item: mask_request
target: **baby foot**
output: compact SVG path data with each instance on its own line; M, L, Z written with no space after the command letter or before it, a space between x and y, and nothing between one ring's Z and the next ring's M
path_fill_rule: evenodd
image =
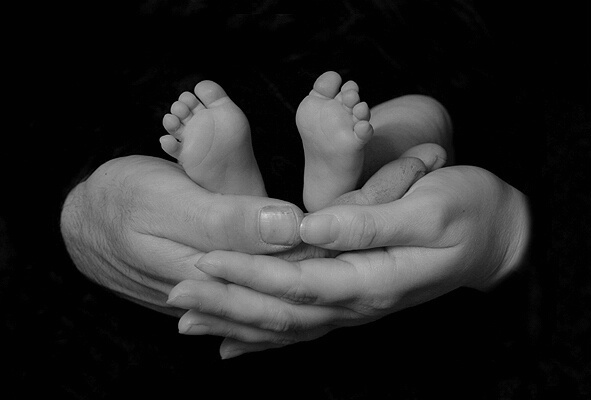
M305 158L303 201L308 211L312 212L322 208L341 195L356 188L361 174L364 158L364 146L373 136L373 128L369 122L370 112L367 103L360 102L358 85L354 82L350 81L341 86L341 76L335 72L326 72L317 79L310 94L303 99L298 108L296 116L296 123L303 142Z
M160 138L162 149L177 160L191 178L201 186L213 192L227 194L241 194L265 196L264 184L254 156L251 143L250 128L246 117L236 104L229 98L221 86L211 81L202 81L195 86L194 94L186 91L180 95L178 100L171 105L171 113L164 115L163 126L169 134Z

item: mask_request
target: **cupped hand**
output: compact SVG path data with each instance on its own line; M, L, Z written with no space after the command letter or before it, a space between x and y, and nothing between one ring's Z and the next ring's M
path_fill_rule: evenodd
M78 269L89 278L129 299L162 312L178 315L184 312L165 304L172 286L185 279L207 280L212 278L193 267L204 253L220 249L262 254L280 252L297 245L300 241L298 230L303 214L296 206L283 201L259 197L223 195L214 194L196 185L178 165L159 158L139 156L130 156L109 161L100 167L84 182L78 185L68 196L62 212L61 228L66 246Z
M336 328L364 324L399 310L428 301L460 287L469 287L485 290L495 285L518 267L526 247L529 229L528 209L525 197L517 190L487 171L474 167L449 167L432 172L416 182L402 199L378 205L340 205L324 209L305 217L301 225L301 236L305 242L333 250L345 251L333 259L312 259L290 262L273 257L224 251L211 252L200 259L196 268L221 281L183 281L170 292L169 304L193 310L184 315L179 324L181 332L188 334L212 334L227 337L220 350L224 358L317 338Z

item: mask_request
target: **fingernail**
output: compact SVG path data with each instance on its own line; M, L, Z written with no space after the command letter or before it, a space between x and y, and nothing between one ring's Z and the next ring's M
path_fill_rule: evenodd
M203 335L209 333L209 327L205 325L197 324L189 324L179 328L179 333L189 335Z
M243 354L243 351L240 349L235 349L231 350L221 350L220 352L220 356L222 360L230 359L241 355Z
M171 296L167 299L166 303L169 305L180 308L189 309L199 309L201 306L201 302L198 297L193 296L186 294L179 294L177 295Z
M266 243L277 245L285 245L290 246L296 244L298 236L297 222L297 218L292 208L288 206L266 206L261 209L259 216L259 231L261 239Z
M447 160L446 158L438 156L436 156L436 160L429 170L432 171L438 169L442 167L446 164Z
M177 304L175 304L180 296L176 293L174 289L170 292L167 301L165 302L169 305L175 306Z
M309 244L318 245L326 244L334 242L338 237L338 219L334 216L325 214L315 215L311 214L303 219L300 229L300 234L303 241Z
M427 172L424 170L418 170L415 174L415 175L413 183L417 181L421 178L426 175Z

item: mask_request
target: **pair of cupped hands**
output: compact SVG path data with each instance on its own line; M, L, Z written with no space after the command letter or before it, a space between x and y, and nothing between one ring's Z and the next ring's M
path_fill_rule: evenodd
M196 185L177 164L158 158L142 156L123 157L106 162L68 195L62 214L62 232L67 247L78 269L89 278L126 298L159 311L180 316L179 332L191 335L209 334L225 337L220 348L222 359L317 338L336 328L365 324L399 310L431 300L462 286L485 290L492 287L517 268L527 240L527 207L524 195L485 169L466 166L440 167L439 158L422 157L426 145L419 145L377 171L360 189L343 195L328 208L306 215L292 203L270 198L214 194Z

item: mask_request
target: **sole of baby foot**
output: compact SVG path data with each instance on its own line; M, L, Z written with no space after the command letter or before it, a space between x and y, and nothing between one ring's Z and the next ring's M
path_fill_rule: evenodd
M317 79L310 94L303 99L298 108L296 116L296 123L303 142L305 158L304 181L304 203L309 212L318 210L339 196L351 190L355 189L362 171L364 155L364 148L373 135L373 128L369 121L370 113L367 103L360 101L358 85L353 81L349 81L342 85L342 79L338 73L330 71L323 74Z
M266 195L261 175L253 152L248 121L243 112L228 96L221 86L211 81L202 81L196 85L194 93L183 92L171 107L171 112L163 116L163 125L168 134L160 139L161 147L166 153L175 158L184 169L188 176L201 186L213 192L225 194Z

